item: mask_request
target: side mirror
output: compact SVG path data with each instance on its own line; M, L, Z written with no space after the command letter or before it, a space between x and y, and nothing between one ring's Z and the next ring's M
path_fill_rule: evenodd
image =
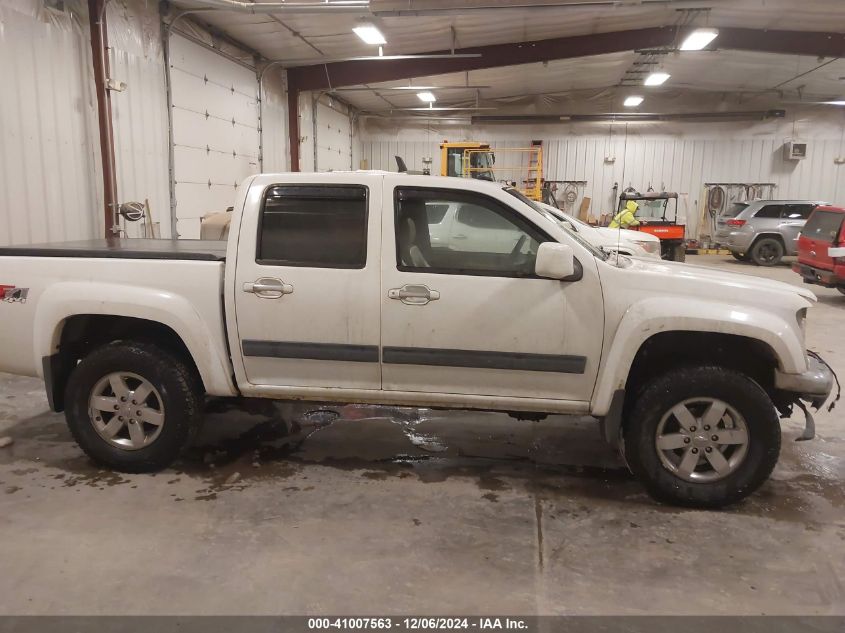
M535 272L537 276L546 278L562 280L574 276L576 272L575 260L573 250L570 246L554 242L544 242L539 245L535 263Z

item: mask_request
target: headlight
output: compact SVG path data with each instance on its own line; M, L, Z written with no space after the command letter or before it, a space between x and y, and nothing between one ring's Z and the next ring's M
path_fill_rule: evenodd
M801 308L796 314L797 322L803 338L805 337L806 333L806 326L807 308Z
M650 254L654 254L658 252L660 248L660 241L641 241L635 240L635 243L646 251Z

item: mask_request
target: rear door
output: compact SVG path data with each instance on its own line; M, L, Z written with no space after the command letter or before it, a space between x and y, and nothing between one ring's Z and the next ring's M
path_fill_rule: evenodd
M285 181L251 188L240 226L234 293L238 337L246 382L258 386L380 388L379 343L379 274L381 179L353 174L304 174L285 176Z
M829 255L829 248L836 243L845 219L845 213L831 210L816 209L807 222L801 234L799 258L800 262L814 267L826 270L833 270L834 264L833 258Z

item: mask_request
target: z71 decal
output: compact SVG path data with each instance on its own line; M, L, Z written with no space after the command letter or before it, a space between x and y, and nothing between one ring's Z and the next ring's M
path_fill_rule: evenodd
M0 300L9 303L25 303L27 299L29 288L18 288L14 286L4 285L0 285Z

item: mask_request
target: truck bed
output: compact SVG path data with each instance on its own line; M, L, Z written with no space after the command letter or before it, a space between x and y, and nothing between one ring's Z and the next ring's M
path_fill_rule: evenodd
M99 258L179 260L224 261L226 253L226 241L129 238L114 238L112 239L96 239L17 246L0 247L0 256Z

